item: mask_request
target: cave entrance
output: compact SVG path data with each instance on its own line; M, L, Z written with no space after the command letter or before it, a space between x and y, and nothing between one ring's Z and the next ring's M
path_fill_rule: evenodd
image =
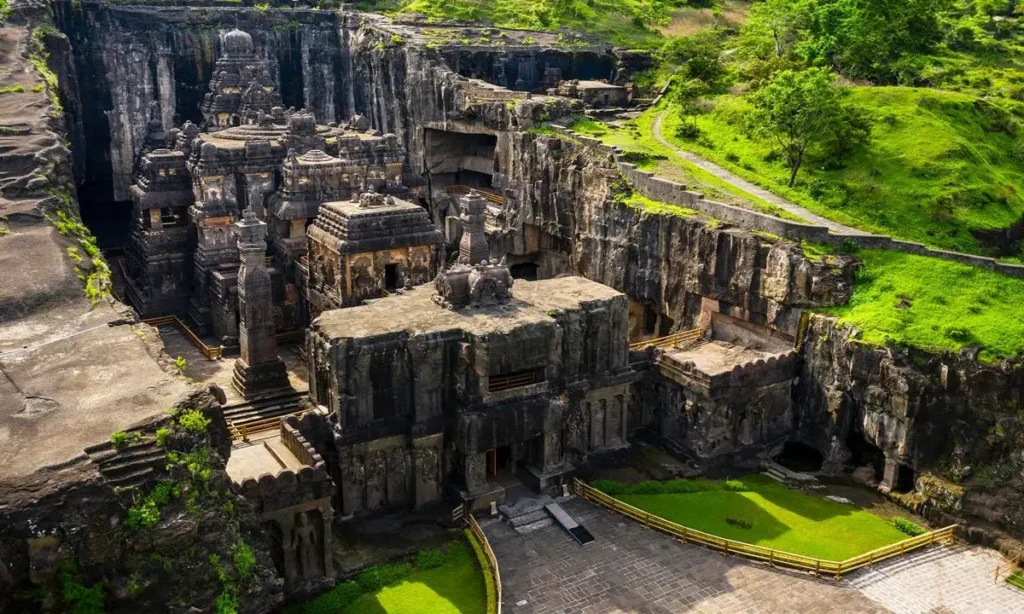
M913 469L904 465L900 465L897 470L896 480L893 489L897 492L904 493L908 493L914 490L915 487L916 473Z
M785 467L794 471L801 472L812 473L820 471L824 463L824 459L821 453L815 449L799 442L789 441L784 444L783 450L774 460Z
M453 186L465 186L471 188L491 188L493 184L493 175L498 171L496 157L497 135L483 133L460 133L426 128L424 137L426 153L425 157L426 171L433 189L443 189Z
M871 468L873 472L873 477L877 480L882 475L885 462L885 458L883 452L876 446L869 442L861 431L852 427L847 437L846 445L851 454L850 463L855 468L866 466Z
M510 273L514 279L522 279L528 281L537 281L539 273L539 265L534 262L524 262L510 266Z

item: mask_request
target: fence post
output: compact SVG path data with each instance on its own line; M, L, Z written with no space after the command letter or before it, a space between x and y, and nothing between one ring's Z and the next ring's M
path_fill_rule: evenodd
M650 528L650 513L648 512L645 517L645 528Z
M817 558L816 563L816 575L820 576L821 574L821 560Z
M242 441L246 443L250 442L249 441L248 436L248 429L247 425L242 425L241 429L242 433Z
M774 567L774 549L770 549L772 550L769 550L769 562L770 566Z

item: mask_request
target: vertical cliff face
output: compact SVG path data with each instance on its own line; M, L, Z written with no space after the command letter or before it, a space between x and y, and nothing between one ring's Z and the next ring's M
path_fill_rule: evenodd
M649 304L683 328L695 326L703 302L714 301L719 310L730 311L795 336L801 308L844 304L849 299L856 260L845 256L829 263L809 261L796 245L777 242L700 216L676 212L658 212L625 204L615 191L625 189L610 161L600 151L574 141L541 134L519 133L510 137L508 183L516 206L508 212L508 228L501 240L511 253L527 253L532 249L528 235L535 230L550 243L567 251L567 265L575 273L616 288L636 300Z
M1024 530L1024 447L1024 415L1021 411L1021 393L1024 388L1024 368L1020 364L984 365L965 355L931 354L921 350L879 348L859 342L853 331L824 316L815 316L810 323L803 349L804 364L797 391L797 437L818 449L833 463L871 461L862 454L863 444L876 448L883 458L914 471L926 506L951 514L965 514L1017 532ZM921 478L922 474L935 474L942 479Z

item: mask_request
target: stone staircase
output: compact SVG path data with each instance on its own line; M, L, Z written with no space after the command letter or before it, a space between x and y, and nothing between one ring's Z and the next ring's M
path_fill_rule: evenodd
M763 459L761 464L762 474L767 476L788 486L818 490L824 488L813 475L793 471L769 459Z
M97 465L101 474L117 491L143 487L166 473L166 456L164 451L157 447L153 439L135 443L116 449L108 442L92 446L85 450L91 461Z
M299 410L300 400L306 396L307 391L292 391L248 402L230 403L223 407L224 416L228 423L236 428L265 421L294 413Z
M545 507L555 502L550 496L541 495L533 498L523 498L512 505L503 505L498 508L502 520L520 534L525 534L552 525L554 521Z

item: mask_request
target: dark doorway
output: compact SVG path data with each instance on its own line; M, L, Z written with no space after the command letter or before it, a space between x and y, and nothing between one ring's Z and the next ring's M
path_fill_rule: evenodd
M898 492L905 493L913 491L915 487L916 472L908 466L900 465L897 472L896 482L893 489Z
M384 282L386 290L393 291L397 289L399 281L398 268L398 264L388 264L385 268L385 278Z
M775 458L776 462L791 470L799 472L808 472L813 473L821 470L824 460L823 456L815 449L811 447L798 442L786 442L783 449L782 453Z
M864 466L869 466L873 469L875 479L878 479L882 474L884 463L884 455L880 449L867 441L862 432L854 428L850 430L846 443L851 455L850 463L854 468Z
M648 305L645 305L643 315L643 329L644 335L652 336L656 334L657 328L658 315L656 311Z
M529 262L531 263L523 263L512 265L510 268L510 273L514 279L521 279L529 281L536 281L538 278L539 266L535 263Z

